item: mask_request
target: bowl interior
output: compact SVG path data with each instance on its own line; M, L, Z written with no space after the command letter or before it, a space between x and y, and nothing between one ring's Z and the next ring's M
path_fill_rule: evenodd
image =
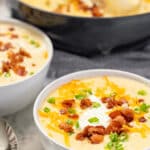
M53 139L52 139L49 137L48 136L44 130L41 126L39 120L37 111L39 108L44 99L49 95L49 93L53 91L63 84L68 82L74 79L81 79L93 77L102 76L106 75L109 76L119 76L135 80L139 82L141 82L149 86L150 86L150 81L147 79L138 75L132 73L120 71L118 70L107 70L99 69L97 70L90 70L82 71L70 74L62 77L51 83L41 92L37 98L35 103L33 112L34 118L35 123L39 130L47 139L52 141L57 144L67 149L67 148L63 146L64 145L58 143Z
M34 74L33 75L26 78L20 81L17 81L13 83L6 85L1 86L0 84L0 88L1 87L13 86L14 85L25 81L29 79L30 78L32 78L37 75L43 70L44 70L45 67L51 62L53 55L53 45L51 39L43 32L37 28L24 22L14 19L0 19L0 24L12 25L17 26L21 28L23 28L29 31L30 31L36 35L42 38L47 48L48 56L47 62L43 65L41 69L40 69Z

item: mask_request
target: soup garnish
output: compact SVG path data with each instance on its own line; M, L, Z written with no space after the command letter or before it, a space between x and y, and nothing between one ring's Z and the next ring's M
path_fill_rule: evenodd
M46 45L44 43L43 39L38 35L32 31L28 31L27 29L24 29L16 25L6 24L8 23L4 23L0 24L0 85L4 85L19 81L29 76L35 75L34 74L38 71L39 71L46 62L48 57L48 53Z
M92 149L97 150L101 148L107 150L128 150L145 148L148 147L148 142L145 142L150 140L150 103L149 99L150 95L149 91L149 87L143 83L133 80L121 77L107 76L100 77L78 80L73 80L61 86L57 89L51 93L41 106L38 112L41 125L42 125L47 133L53 138L66 146L76 150L80 148L80 144L82 144L84 150L88 150ZM143 145L138 145L138 148L134 143L136 137Z

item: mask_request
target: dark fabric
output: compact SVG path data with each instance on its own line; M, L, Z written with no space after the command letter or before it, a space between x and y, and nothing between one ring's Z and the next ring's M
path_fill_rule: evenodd
M103 55L97 54L96 56L90 57L83 57L65 52L56 50L54 51L54 55L51 67L49 74L49 76L53 78L57 78L68 73L70 73L76 71L87 69L117 69L127 71L134 73L150 78L150 45L146 44L145 47L137 50L136 47L128 48L124 49L123 47L121 50L121 48L116 51L115 51L108 55Z

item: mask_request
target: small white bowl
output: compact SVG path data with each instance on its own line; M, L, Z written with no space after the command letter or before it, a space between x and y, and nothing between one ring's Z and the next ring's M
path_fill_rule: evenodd
M35 100L38 94L43 87L43 82L45 81L48 70L52 59L53 53L53 48L51 40L41 31L36 28L32 26L17 20L11 19L7 19L9 20L0 20L0 24L2 23L6 23L12 25L19 26L30 31L34 31L38 35L42 37L48 49L49 57L47 61L43 67L36 73L32 76L18 82L17 82L2 86L0 86L0 116L2 116L10 114L18 111L22 109Z
M45 131L44 130L39 121L38 112L39 107L40 109L41 104L45 98L49 95L49 93L53 91L65 83L66 83L72 80L76 79L80 79L94 77L107 75L110 76L119 76L128 78L133 79L146 84L149 86L150 86L150 80L147 79L138 75L132 73L116 70L112 70L99 69L95 70L89 70L77 72L64 76L58 79L51 83L47 86L45 88L39 95L36 100L35 104L34 105L33 114L35 123L38 129L41 140L45 149L48 150L68 150L65 146L59 143L55 140L49 137Z

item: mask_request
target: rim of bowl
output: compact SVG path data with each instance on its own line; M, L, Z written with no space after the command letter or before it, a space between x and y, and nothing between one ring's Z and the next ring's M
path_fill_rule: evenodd
M56 13L52 11L45 10L35 6L33 6L27 3L22 1L23 0L18 0L18 2L26 6L35 10L42 11L40 12L48 13L53 15L57 15L58 16L71 18L76 19L80 19L87 20L85 19L94 20L104 20L117 19L115 20L119 19L130 18L143 16L148 15L150 15L150 12L139 14L132 15L126 16L122 16L108 17L93 17L79 16L68 15L66 14Z
M53 57L54 51L54 50L53 46L52 41L44 32L37 28L32 25L29 24L19 20L15 19L0 19L0 23L13 25L17 27L24 28L28 31L32 31L36 33L41 37L42 37L43 41L43 44L44 42L47 48L47 50L49 54L48 60L46 62L36 73L31 76L27 77L26 78L19 81L15 81L9 84L4 85L0 85L0 88L14 86L27 81L33 78L43 71L50 63Z
M33 108L33 113L34 121L36 125L36 126L40 132L44 137L50 141L54 142L57 145L62 147L67 150L69 150L71 149L67 147L60 143L54 139L48 136L48 135L42 126L39 121L39 119L37 111L39 107L39 105L45 100L41 98L48 89L50 94L50 90L52 86L64 80L68 79L69 81L67 81L68 83L71 80L75 79L76 74L81 76L76 78L78 79L82 79L82 77L85 78L90 78L90 76L89 74L95 74L91 77L95 77L99 75L94 75L100 72L102 72L101 76L106 75L111 75L111 76L115 75L124 77L138 81L143 83L149 86L150 86L150 80L146 78L136 74L125 71L110 69L90 69L88 70L84 70L68 74L61 77L48 84L41 92L36 99ZM61 83L62 86L65 83ZM58 88L60 86L59 84ZM87 77L86 75L87 73Z

